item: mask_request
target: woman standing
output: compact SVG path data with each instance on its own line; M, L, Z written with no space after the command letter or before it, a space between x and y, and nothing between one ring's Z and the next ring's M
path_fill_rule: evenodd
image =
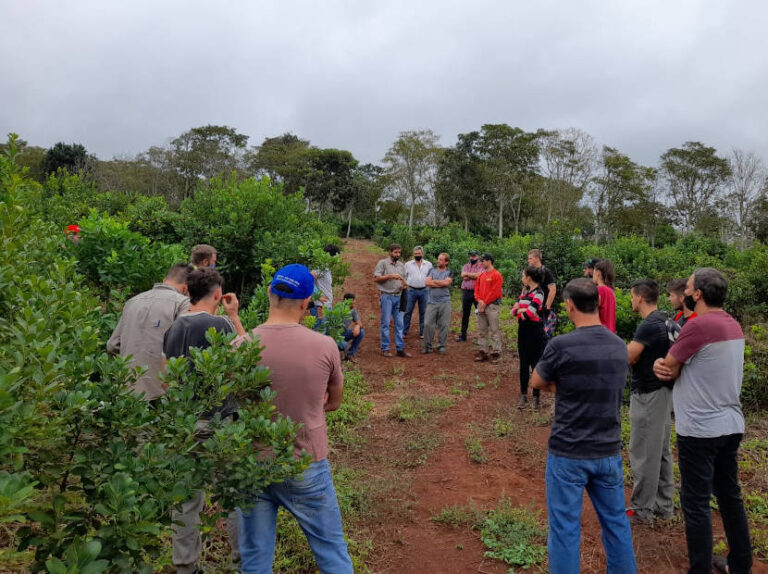
M598 286L599 302L599 315L601 324L616 334L616 299L613 286L615 277L614 267L611 260L603 259L594 265L593 280Z
M517 302L512 309L512 313L518 320L518 349L520 365L520 387L521 395L518 408L523 410L528 402L527 394L530 374L535 367L543 352L545 345L544 322L543 324L545 294L540 285L543 277L541 268L529 266L522 273L523 290ZM540 398L538 389L533 389L533 408L538 410Z

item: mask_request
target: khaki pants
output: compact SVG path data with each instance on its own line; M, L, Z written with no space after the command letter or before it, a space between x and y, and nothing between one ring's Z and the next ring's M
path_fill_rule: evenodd
M479 349L485 352L501 353L501 334L499 322L500 310L500 305L496 304L490 304L485 307L485 312L477 314L479 336L478 341Z

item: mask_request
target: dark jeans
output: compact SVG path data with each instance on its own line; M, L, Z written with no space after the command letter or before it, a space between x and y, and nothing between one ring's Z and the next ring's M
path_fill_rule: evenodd
M681 504L685 520L686 535L690 565L689 574L710 574L712 570L713 540L710 502L713 492L717 499L724 526L729 548L728 563L731 574L745 574L751 571L752 553L747 519L738 479L737 453L742 437L741 433L712 438L697 438L678 435L678 453L681 478Z
M412 315L417 302L419 310L419 334L423 335L425 323L425 313L428 302L428 288L421 289L409 288L407 291L407 304L403 322L404 328L403 332L404 336L408 334L410 327Z
M343 348L346 348L346 357L351 358L355 355L364 337L365 333L364 329L360 329L359 335L355 337L352 329L346 328L343 333L344 341Z
M520 390L522 395L527 395L530 377L532 371L541 357L545 347L546 343L543 324L540 322L534 322L522 321L518 323L518 348L520 367ZM533 396L537 398L540 394L539 389L533 389Z
M474 290L463 289L461 290L462 296L462 308L461 331L461 337L466 339L469 321L473 304L477 309L477 302L474 296Z

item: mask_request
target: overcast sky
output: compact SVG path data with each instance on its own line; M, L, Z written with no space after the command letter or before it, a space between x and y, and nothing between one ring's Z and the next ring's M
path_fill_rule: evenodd
M655 165L661 152L690 140L700 140L726 154L733 147L751 150L768 160L768 3L761 0L697 1L679 0L417 1L276 1L0 0L0 136L13 130L31 144L49 147L59 141L81 143L101 158L138 153L153 145L163 145L191 127L217 123L234 127L257 146L264 138L292 132L319 146L348 149L361 161L379 162L400 131L429 128L440 136L442 145L453 145L457 133L478 129L485 123L505 123L525 129L581 127L601 144L613 145L643 164Z

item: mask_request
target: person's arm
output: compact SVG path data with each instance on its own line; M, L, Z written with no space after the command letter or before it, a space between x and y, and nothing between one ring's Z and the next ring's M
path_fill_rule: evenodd
M634 340L627 344L627 348L629 364L630 366L636 364L639 360L645 348L645 345L635 340Z
M222 296L221 302L227 316L232 323L238 336L244 336L246 332L242 324L238 314L239 303L235 294L233 293L227 293Z
M122 321L122 317L107 343L107 350L108 354L113 355L117 355L120 353L121 335L122 328L123 322Z
M343 396L343 376L339 353L334 342L332 353L329 354L332 366L327 388L324 406L324 411L335 411L340 407Z
M653 368L653 372L659 380L666 381L670 381L675 380L679 377L682 365L671 353L668 353L666 357L657 359L654 363Z
M532 376L530 381L532 388L546 391L551 392L556 392L556 386L554 382L549 382L545 380L539 373L537 369L534 369Z
M551 309L556 293L556 283L552 283L548 285L548 292L546 304L546 309L549 310Z

